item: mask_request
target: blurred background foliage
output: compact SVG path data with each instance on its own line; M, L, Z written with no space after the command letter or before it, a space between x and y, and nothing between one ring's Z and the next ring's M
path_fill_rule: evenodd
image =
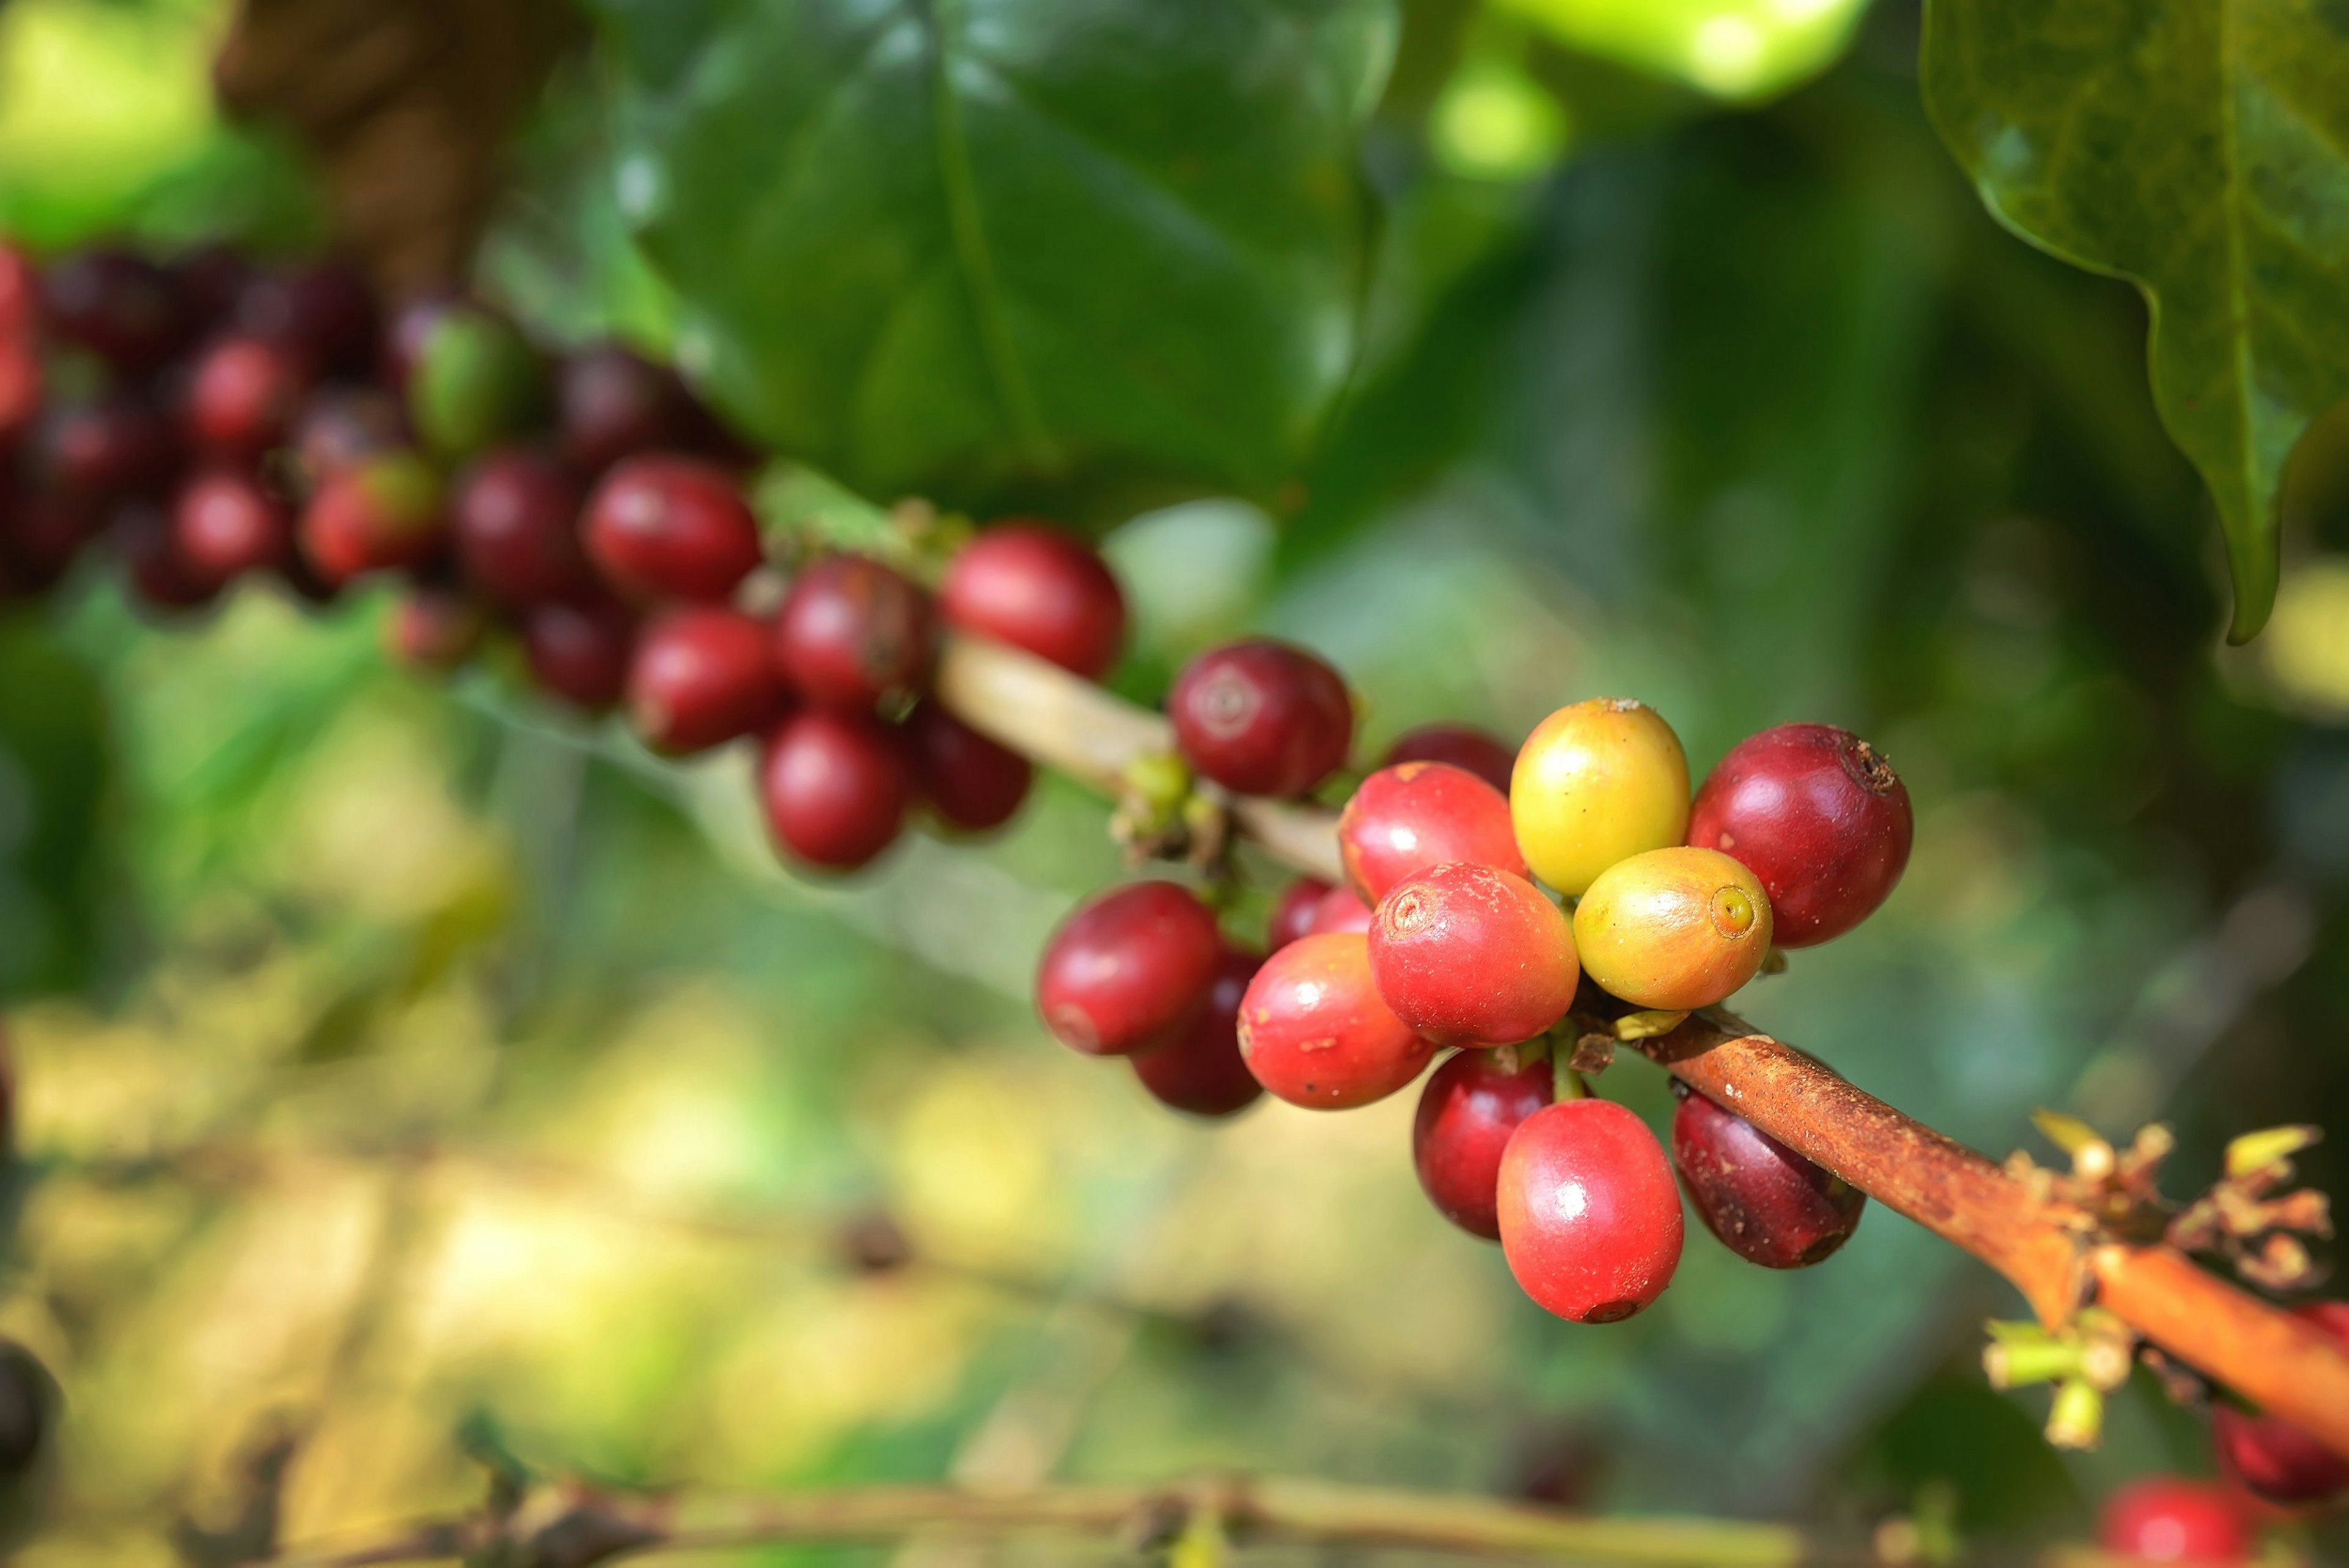
M1993 1395L1975 1367L1979 1319L2014 1304L1986 1270L1882 1212L1830 1265L1793 1276L1751 1269L1700 1233L1659 1310L1601 1331L1551 1321L1413 1191L1406 1097L1345 1117L1264 1104L1227 1128L1174 1120L1123 1074L1053 1047L1024 1001L1039 941L1081 892L1119 874L1099 802L1050 785L999 842L910 841L869 877L814 885L772 867L731 757L682 770L534 705L493 674L429 689L388 670L364 598L320 619L256 589L192 624L146 625L97 577L0 624L0 981L19 1066L24 1155L4 1328L57 1370L72 1408L58 1520L28 1563L169 1563L171 1521L233 1517L250 1455L294 1434L287 1533L326 1535L471 1501L480 1480L452 1434L484 1419L528 1461L619 1481L749 1488L945 1477L999 1485L1245 1466L1624 1508L1784 1515L1854 1528L1939 1492L1978 1539L2075 1537L2117 1478L2208 1464L2198 1427L2144 1386L2116 1400L2103 1452L2058 1457L2035 1434L2043 1394ZM1371 745L1436 716L1519 732L1566 699L1633 692L1671 718L1701 769L1749 730L1792 717L1848 724L1889 751L1919 803L1918 856L1882 918L1746 993L1742 1009L1917 1117L1999 1153L2049 1104L2119 1133L2157 1116L2179 1127L2178 1189L2209 1181L2228 1135L2284 1119L2349 1126L2349 432L2321 428L2288 490L2285 591L2266 640L2221 651L2224 591L2209 499L2153 416L2136 296L2030 252L1989 220L1919 109L1915 7L1885 0L1455 0L1221 7L1202 45L1249 52L1278 16L1297 50L1255 109L1287 125L1295 154L1230 221L1233 300L1302 334L1253 342L1228 428L1183 448L1228 494L1148 496L1133 452L1190 433L1085 425L1086 365L1065 343L1012 436L957 421L953 377L995 375L982 325L931 315L865 406L823 407L799 290L756 286L794 211L746 211L757 144L778 17L833 23L833 7L600 0L601 42L561 67L520 139L479 283L556 340L611 332L676 353L755 423L853 417L892 451L833 432L784 453L966 506L1055 497L1105 531L1142 627L1121 687L1152 697L1187 653L1244 626L1309 641L1357 683ZM0 11L0 227L42 247L104 234L310 243L326 226L298 152L212 112L205 74L227 18L217 0L14 0ZM1099 277L1058 326L1168 311L1143 337L1179 360L1198 323L1127 274ZM1103 94L1067 110L1102 116L1143 168L1173 106ZM940 244L916 191L865 230L900 262ZM1065 189L1027 216L1080 263L1102 228ZM807 288L882 288L852 257L797 253ZM976 1548L926 1540L838 1560L975 1564ZM1632 1062L1606 1088L1661 1117L1661 1078ZM2349 1145L2305 1161L2317 1185L2349 1191ZM885 166L802 201L885 191ZM1054 332L1040 305L1002 329Z

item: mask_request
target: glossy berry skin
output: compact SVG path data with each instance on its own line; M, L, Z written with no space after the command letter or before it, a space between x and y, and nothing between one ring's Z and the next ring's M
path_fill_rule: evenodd
M118 396L98 403L69 405L50 409L37 429L37 468L52 486L65 495L92 503L153 491L169 480L177 459L177 446L169 425L141 399Z
M2220 1486L2173 1477L2154 1476L2135 1481L2113 1494L2105 1504L2100 1520L2099 1544L2106 1553L2149 1563L2230 1564L2247 1562L2250 1552L2249 1532L2240 1501Z
M1089 544L1039 522L1001 522L979 533L956 555L940 589L940 603L945 617L953 626L1017 646L1088 679L1099 679L1115 665L1123 647L1127 612L1123 592L1105 562Z
M1307 934L1355 934L1367 935L1374 920L1374 910L1349 888L1340 887L1328 890L1315 907Z
M1509 798L1518 844L1534 876L1566 895L1579 896L1608 868L1633 854L1682 843L1689 813L1689 778L1685 756L1677 736L1654 710L1629 699L1599 698L1562 707L1538 725L1517 755Z
M1320 902L1331 892L1330 885L1316 878L1300 876L1289 882L1275 903L1268 925L1268 950L1275 951L1311 933Z
M367 459L330 476L316 491L303 513L299 525L302 553L311 566L328 583L341 583L370 572L414 566L430 558L446 540L447 520L442 487L435 470L411 453L391 453Z
M1691 1010L1721 1002L1752 979L1768 956L1773 930L1770 903L1756 876L1743 864L1713 850L1673 848L1650 851L1616 863L1589 885L1572 922L1577 948L1585 973L1608 992L1643 1009Z
M1112 890L1082 904L1052 935L1040 963L1036 985L1037 1007L1048 1028L1064 1044L1088 1056L1126 1055L1168 1043L1194 1022L1206 1004L1225 950L1213 913L1186 889L1164 881L1143 881Z
M1437 1210L1461 1229L1488 1240L1498 1241L1497 1191L1503 1153L1512 1134L1526 1119L1553 1102L1555 1068L1546 1057L1513 1072L1504 1070L1491 1051L1469 1050L1455 1054L1438 1067L1423 1091L1414 1119L1413 1140L1414 1163L1421 1185Z
M1476 726L1445 722L1417 727L1397 738L1386 752L1381 765L1389 767L1410 761L1439 762L1460 768L1485 780L1506 797L1518 751Z
M144 258L116 251L94 250L66 256L48 269L42 281L42 322L52 337L96 355L121 369L135 372L153 368L178 349L186 336L187 318L172 279L165 270Z
M200 449L228 459L250 461L285 440L303 403L307 377L301 364L286 349L258 337L233 336L213 343L196 362L186 391L185 425L190 440Z
M1381 999L1413 1029L1441 1045L1491 1046L1522 1042L1546 1031L1570 1009L1580 975L1571 931L1563 912L1525 877L1462 861L1432 868L1403 881L1381 902L1368 936L1370 961Z
M622 697L631 664L636 626L628 609L606 598L578 601L548 601L527 610L523 622L524 651L533 679L541 688L585 712L596 713L610 708Z
M1502 1158L1495 1202L1504 1254L1518 1284L1543 1308L1571 1322L1595 1324L1619 1321L1650 1305L1670 1284L1681 1256L1684 1232L1680 1201L1663 1150L1640 1118L1610 1100L1586 1099L1556 1103L1527 1117L1510 1137Z
M251 571L283 568L294 556L294 526L291 511L255 478L236 469L215 469L196 476L181 488L172 509L173 539L178 556L191 579L216 590Z
M1199 655L1181 672L1169 696L1168 709L1181 752L1199 774L1238 793L1285 798L1301 796L1315 788L1344 763L1351 739L1352 710L1343 681L1329 665L1301 649L1269 639L1234 643Z
M793 580L776 618L773 649L777 665L795 691L814 705L849 710L870 709L885 696L919 689L926 682L936 646L936 609L924 590L878 560L845 552L814 561Z
M1015 815L1032 785L1034 769L1027 758L979 733L928 698L915 706L901 731L915 776L916 791L947 827L964 832L984 832L1001 826Z
M476 461L461 475L450 501L451 529L458 559L468 580L498 602L518 607L556 598L576 598L599 587L577 534L585 491L567 467L533 448L514 447L494 450Z
M1338 824L1340 850L1350 886L1368 903L1376 905L1398 882L1436 865L1463 861L1486 865L1524 877L1528 873L1515 840L1508 801L1501 792L1471 773L1448 764L1413 761L1382 769L1368 776L1347 803Z
M1227 945L1219 958L1204 1008L1194 1021L1164 1044L1130 1057L1137 1078L1156 1099L1175 1109L1207 1119L1235 1115L1259 1099L1263 1090L1248 1069L1238 1046L1237 1025L1242 996L1262 962L1253 954Z
M1794 1269L1818 1264L1839 1249L1857 1228L1866 1202L1866 1195L1702 1095L1676 1081L1672 1087L1679 1099L1671 1133L1673 1161L1697 1215L1723 1244L1748 1261L1769 1268Z
M672 455L644 455L626 459L611 469L593 493L583 525L587 554L610 584L627 598L718 601L727 598L763 557L755 518L731 477L724 469L698 459Z
M1883 903L1906 868L1913 836L1911 807L1905 787L1881 755L1848 731L1816 724L1788 724L1752 736L1732 749L1701 788L1691 814L1687 842L1730 854L1754 871L1771 897L1777 944L1791 949L1822 943L1852 929Z
M769 627L759 619L723 606L687 606L658 615L640 632L627 676L626 712L637 733L650 748L671 756L696 753L773 727L787 705L786 693L767 655Z
M2214 1445L2222 1471L2242 1488L2268 1502L2290 1508L2322 1505L2349 1494L2349 1460L2344 1460L2298 1427L2272 1416L2251 1413L2220 1403L2212 1410ZM2328 1301L2292 1307L2291 1312L2349 1348L2349 1302Z
M417 584L401 593L384 629L387 645L395 660L415 669L436 673L453 671L469 660L479 648L488 629L488 617L481 603L470 594L447 586Z
M644 452L681 445L688 435L685 395L674 373L615 343L589 346L565 357L556 371L556 397L562 450L566 459L585 473L599 473L620 460Z
M1344 1109L1371 1103L1405 1088L1424 1068L1435 1047L1394 1015L1380 997L1371 974L1367 938L1351 933L1309 935L1269 956L1250 985L1240 1006L1240 1047L1252 1075L1275 1097L1310 1109Z
M871 862L896 840L912 797L912 779L895 732L871 716L809 710L785 719L770 738L761 768L761 796L770 827L779 846L801 863L831 871L850 872Z

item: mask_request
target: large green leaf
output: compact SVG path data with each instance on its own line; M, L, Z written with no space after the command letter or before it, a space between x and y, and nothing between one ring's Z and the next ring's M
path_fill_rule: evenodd
M1353 364L1372 223L1358 143L1388 68L1397 22L1388 0L596 0L622 78L621 202L648 252L682 296L679 355L752 429L876 497L915 490L969 507L1040 500L1106 508L1143 497L1212 488L1270 497L1292 476Z
M2339 0L1930 0L1921 67L1927 102L1940 129L1994 214L2021 235L2066 260L2137 282L2152 310L2151 375L2163 421L2212 487L2226 531L2236 595L2232 638L2256 634L2272 604L2278 568L2278 496L2288 459L2312 419L2349 394L2349 6Z

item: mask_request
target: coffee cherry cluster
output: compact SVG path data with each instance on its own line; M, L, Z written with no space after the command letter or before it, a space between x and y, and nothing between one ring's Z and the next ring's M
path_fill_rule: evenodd
M1019 645L1090 679L1104 675L1122 651L1126 611L1118 585L1091 546L1037 522L1013 521L982 531L928 584L869 556L835 552L803 561L786 584L771 565L744 483L751 457L672 373L613 343L543 356L502 315L470 299L433 296L386 315L357 273L335 263L275 268L220 247L162 263L119 249L66 255L43 267L0 249L0 600L49 588L90 545L110 546L140 601L159 613L197 609L246 576L269 575L319 603L377 578L397 588L387 634L403 660L447 671L503 644L540 690L588 714L620 707L648 748L675 758L758 737L760 799L777 845L797 864L837 872L866 865L891 844L917 807L947 830L979 832L1008 821L1029 791L1031 766L925 696L945 625Z

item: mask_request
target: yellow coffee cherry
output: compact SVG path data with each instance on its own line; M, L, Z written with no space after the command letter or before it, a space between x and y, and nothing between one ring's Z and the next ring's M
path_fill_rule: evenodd
M1683 842L1690 811L1691 793L1687 760L1678 737L1655 710L1630 699L1599 697L1561 708L1544 720L1526 740L1515 765L1510 793L1513 823L1520 851L1536 877L1568 895L1581 895L1603 871L1630 855Z
M1671 847L1638 853L1609 867L1592 882L1578 907L1573 926L1584 973L1608 992L1641 1008L1691 1010L1720 1002L1744 985L1761 967L1770 951L1773 922L1768 897L1754 872L1726 854L1704 848Z

